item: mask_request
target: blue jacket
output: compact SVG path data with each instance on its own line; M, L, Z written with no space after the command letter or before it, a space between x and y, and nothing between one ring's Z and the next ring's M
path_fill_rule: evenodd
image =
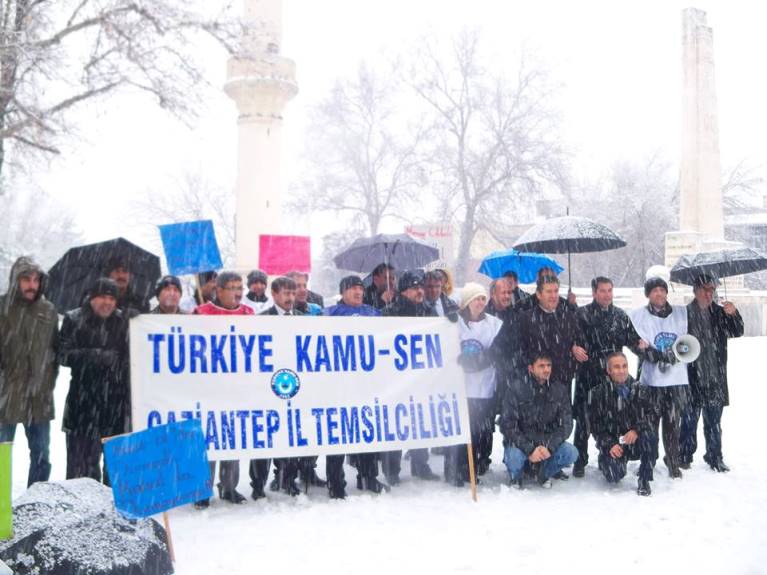
M380 311L370 305L364 304L357 306L352 306L342 303L340 303L324 309L322 314L329 316L380 316Z

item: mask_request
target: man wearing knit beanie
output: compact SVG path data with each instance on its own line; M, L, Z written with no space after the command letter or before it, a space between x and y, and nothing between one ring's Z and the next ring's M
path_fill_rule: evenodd
M655 407L649 418L657 440L661 420L663 425L664 462L668 468L670 477L675 479L683 477L680 467L680 442L681 416L688 403L688 379L687 366L677 361L672 347L678 337L688 333L688 318L686 306L671 306L667 301L668 291L668 281L652 268L643 287L649 304L630 313L632 324L645 344L634 349L641 361L640 383L646 386L648 397ZM656 460L658 455L656 446L655 453Z

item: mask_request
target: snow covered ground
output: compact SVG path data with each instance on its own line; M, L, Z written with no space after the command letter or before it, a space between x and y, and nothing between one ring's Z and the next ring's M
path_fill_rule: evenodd
M346 467L349 497L346 501L329 501L323 488L295 498L269 492L268 499L237 506L216 499L208 511L181 508L171 511L171 524L177 559L177 572L184 575L213 574L293 573L299 569L308 573L491 573L688 574L767 574L767 459L758 456L767 395L763 356L767 348L767 338L744 338L730 342L730 389L732 406L726 409L723 421L725 459L734 471L725 475L717 474L699 459L681 480L672 482L659 461L651 498L638 498L633 473L616 487L608 487L596 468L595 452L585 478L556 483L550 492L534 487L518 492L507 488L498 434L491 472L482 479L477 504L471 500L469 489L458 490L443 483L428 483L405 476L402 485L388 494L376 495L359 492L354 487L354 470ZM27 447L22 428L18 428L14 456L14 496L21 494L26 485ZM56 430L52 437L53 479L63 479L65 471L64 435ZM69 373L63 372L57 389L57 411L61 415ZM247 464L242 463L240 490L249 495ZM441 472L443 458L432 456L432 469Z

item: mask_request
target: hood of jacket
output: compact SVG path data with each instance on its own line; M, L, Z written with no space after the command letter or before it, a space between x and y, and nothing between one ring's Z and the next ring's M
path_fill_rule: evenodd
M12 266L10 271L8 289L5 300L6 312L8 307L15 301L22 298L18 288L19 286L18 281L20 276L28 273L35 272L39 275L40 281L40 285L34 301L35 302L44 297L43 294L47 286L48 277L44 270L35 262L31 258L26 256L22 256L17 259Z

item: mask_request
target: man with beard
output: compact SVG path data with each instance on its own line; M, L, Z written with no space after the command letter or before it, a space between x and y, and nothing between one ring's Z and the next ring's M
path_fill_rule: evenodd
M490 285L490 300L487 305L485 312L498 318L503 321L507 321L513 312L513 291L511 287L511 283L505 276L492 281Z
M86 302L80 307L65 314L59 337L59 364L71 368L70 388L66 399L62 426L66 434L67 456L67 479L89 477L98 481L102 479L101 459L103 438L130 432L130 386L128 374L128 322L126 317L117 307L119 290L115 281L101 277L89 289ZM108 485L108 476L104 467L103 480Z
M54 417L54 402L53 393L58 370L56 355L58 335L58 318L54 305L43 296L47 277L41 268L29 258L21 257L16 260L11 269L8 290L0 299L0 442L13 442L18 424L23 424L30 453L30 462L27 485L48 480L51 469L49 453L50 433L50 422Z
M589 419L587 411L589 390L604 382L608 357L615 352L620 352L625 347L644 346L625 312L613 305L613 284L611 279L599 276L593 279L591 283L593 299L591 303L578 309L577 316L588 354L588 361L578 365L573 406L575 422L574 446L579 450L579 458L574 465L573 477L583 477L588 460Z
M128 319L149 311L149 303L147 297L133 292L132 279L133 274L130 265L125 259L118 257L114 257L109 260L104 270L105 276L114 281L118 288L117 309L121 310L123 314Z

